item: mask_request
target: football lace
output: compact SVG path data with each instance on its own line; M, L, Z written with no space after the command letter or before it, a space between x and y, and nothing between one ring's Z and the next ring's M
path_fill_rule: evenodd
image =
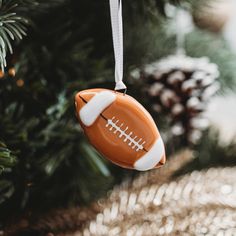
M128 132L128 126L126 126L123 130L122 128L124 125L124 123L118 124L119 122L119 120L114 117L111 118L113 119L108 119L107 122L106 127L109 128L109 131L113 132L113 133L118 135L119 138L123 138L123 140L126 144L127 141L128 146L129 146L136 151L138 151L144 149L143 145L145 144L145 141L142 140L142 138L138 138L137 136L132 137L133 133L134 132L129 132L129 135Z

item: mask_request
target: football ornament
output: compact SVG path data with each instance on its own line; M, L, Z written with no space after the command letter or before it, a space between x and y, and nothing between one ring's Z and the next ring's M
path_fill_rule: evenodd
M78 119L83 129L91 144L104 156L112 162L122 167L132 169L143 171L159 167L165 163L165 151L162 139L154 122L151 116L140 103L130 96L119 92L105 89L90 89L78 92L75 98L76 111Z

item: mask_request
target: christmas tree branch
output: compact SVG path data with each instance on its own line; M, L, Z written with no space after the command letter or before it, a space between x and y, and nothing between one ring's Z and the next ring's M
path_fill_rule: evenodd
M21 40L25 35L26 37L26 29L25 25L27 24L27 20L16 13L16 10L18 6L17 1L13 1L1 0L0 3L0 66L2 71L4 71L4 66L5 68L7 64L6 61L6 57L8 50L12 55L13 51L12 46L12 41L17 40Z
M4 143L0 141L0 204L2 203L7 199L11 197L14 191L14 186L11 180L9 179L7 180L4 176L8 174L12 171L12 167L13 167L16 165L17 161L16 157L7 147Z
M0 174L2 174L4 172L8 172L12 166L13 167L16 163L16 156L14 155L13 154L7 147L3 142L0 142Z

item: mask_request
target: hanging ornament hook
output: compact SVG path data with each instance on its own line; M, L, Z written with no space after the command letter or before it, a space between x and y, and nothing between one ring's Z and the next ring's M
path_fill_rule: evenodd
M120 0L110 0L110 12L111 18L112 34L114 51L115 61L115 80L116 84L115 86L115 90L125 90L125 94L127 89L127 88L123 81L123 30L122 9L122 1Z

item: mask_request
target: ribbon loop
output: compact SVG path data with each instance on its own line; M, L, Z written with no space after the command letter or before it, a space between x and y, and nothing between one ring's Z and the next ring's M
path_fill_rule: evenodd
M109 0L110 2L110 10L111 18L112 34L114 51L115 61L115 81L116 83L115 90L119 90L126 89L126 87L124 83L123 82L123 32L122 11L122 4L121 0Z
M126 85L122 82L124 81L120 81L116 82L115 90L121 90L126 89Z

